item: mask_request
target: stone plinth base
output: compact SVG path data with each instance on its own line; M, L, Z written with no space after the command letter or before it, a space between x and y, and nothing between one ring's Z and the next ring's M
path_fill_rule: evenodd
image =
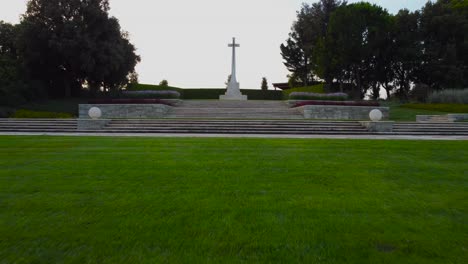
M303 114L306 119L318 119L341 120L369 120L369 114L372 110L376 109L380 110L383 114L383 120L389 120L389 108L387 107L351 106L344 106L322 105L308 105L297 108Z
M220 100L235 100L244 101L248 100L248 99L247 95L242 95L243 94L239 95L222 95L220 96Z
M104 128L111 120L107 119L79 119L78 118L77 123L78 130L100 130Z
M362 121L361 124L369 130L369 132L393 132L393 127L395 122L391 121L381 121L377 122L369 121Z

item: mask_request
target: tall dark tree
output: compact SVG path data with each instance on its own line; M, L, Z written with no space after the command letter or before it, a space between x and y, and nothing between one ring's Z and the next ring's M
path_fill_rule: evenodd
M85 82L94 90L101 88L113 90L128 81L127 76L134 71L135 65L140 59L135 53L135 47L129 42L127 34L121 30L117 19L108 15L109 5L108 0L30 0L27 5L27 9L22 21L23 26L19 45L24 61L25 66L31 78L40 79L48 85L51 95L60 96L69 96L73 93L79 92Z
M323 45L328 51L325 58L320 61L330 61L324 66L319 64L319 67L327 67L329 72L333 72L336 79L341 82L346 82L357 88L357 90L354 96L358 95L363 98L369 89L373 87L374 95L377 96L376 92L379 88L379 72L383 66L386 50L386 46L389 42L390 38L391 17L385 10L378 6L367 3L358 3L341 7L336 10L331 17L326 38Z
M399 98L406 100L411 88L411 84L417 82L417 73L421 67L422 51L422 46L423 42L419 26L420 12L410 12L409 10L403 9L394 17L393 31L393 41L388 44L392 46L392 54L390 54L391 62L391 76L394 81L394 84L392 88L397 88L396 92ZM387 89L388 85L383 87L387 90L387 96L390 97L390 94L393 89Z
M268 89L268 82L266 77L263 77L262 79L261 86L261 90L263 91L267 91Z
M332 12L338 7L346 4L346 1L336 0L322 0L311 5L307 4L303 4L302 8L297 14L297 19L294 23L286 43L280 46L282 56L284 60L284 64L291 73L291 78L295 81L297 80L306 85L311 82L317 77L316 70L316 60L313 58L314 50L319 42L326 34L329 21Z
M14 25L0 21L0 105L14 106L25 102L33 96L25 81L22 80L20 59L17 52L16 45L16 40L18 33L18 25Z
M421 18L420 22L423 39L423 67L419 74L420 80L435 89L452 88L468 88L468 4L466 0L438 0L435 2L428 2L422 10Z

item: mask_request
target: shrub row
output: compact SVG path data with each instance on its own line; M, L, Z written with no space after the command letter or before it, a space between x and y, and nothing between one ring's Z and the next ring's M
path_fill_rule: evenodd
M328 94L320 93L300 92L294 92L289 95L289 99L292 100L317 100L338 101L343 101L347 100L348 96L347 94L343 93L330 93Z
M129 84L126 89L129 91L146 91L151 90L155 91L166 90L172 90L180 92L182 89L180 88L168 86L155 85L147 84Z
M286 90L282 91L283 97L283 99L288 100L291 93L298 92L320 93L324 93L324 84L318 84L316 85L304 87L299 87Z
M182 96L181 95L178 91L170 90L140 90L136 91L122 91L121 97L126 98L130 98L149 99L178 99Z
M293 108L298 107L309 105L326 105L345 106L376 106L376 107L380 106L379 102L375 101L305 101L303 102L299 102L294 105Z
M225 94L227 88L220 88L212 89L208 88L194 89L183 89L175 87L166 87L158 85L138 84L132 84L127 87L127 91L130 91L130 96L125 91L122 95L123 97L134 98L154 98L143 95L135 95L134 91L169 91L167 90L179 92L180 96L179 98L188 100L203 99L208 99L215 100L219 99L220 95ZM243 94L248 96L249 100L282 100L283 96L281 91L272 91L274 90L267 91L247 89L242 89L241 91ZM155 98L160 98L155 96L153 97Z
M226 93L226 89L183 89L182 93L183 93L182 97L187 100L202 99L206 99L217 100L222 95ZM282 100L282 91L264 91L260 90L242 89L241 92L242 94L247 95L249 100Z
M401 106L404 108L423 110L426 110L443 112L450 113L468 113L468 104L406 104Z
M89 104L162 104L171 106L175 104L172 103L164 100L158 99L92 99L94 100L89 100Z
M448 90L438 91L437 91L433 93L429 96L427 101L430 103L451 104L468 104L468 89L459 90L449 89Z
M34 111L22 109L15 111L15 113L10 117L15 118L71 118L75 117L72 114L66 113L49 112L43 111Z

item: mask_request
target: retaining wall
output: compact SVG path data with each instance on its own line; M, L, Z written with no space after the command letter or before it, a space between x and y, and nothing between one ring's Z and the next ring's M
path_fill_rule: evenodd
M79 104L79 118L84 119L91 119L88 115L89 110L93 107L98 107L102 112L102 119L110 119L117 118L115 119L123 118L121 119L132 118L161 118L165 116L172 107L166 105L160 104Z
M320 105L308 105L306 106L298 107L299 111L303 114L306 119L317 119L340 120L370 120L369 114L372 110L376 109L380 110L383 114L383 120L389 120L389 107L380 107L358 106L342 106Z

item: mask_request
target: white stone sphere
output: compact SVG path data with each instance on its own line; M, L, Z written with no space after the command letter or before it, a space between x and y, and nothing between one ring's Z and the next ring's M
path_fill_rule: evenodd
M371 121L378 122L376 121L381 121L383 117L383 114L380 110L376 109L375 109L370 112L369 116L371 120Z
M102 115L102 111L97 107L93 107L89 110L88 114L90 118L95 119L99 119Z

